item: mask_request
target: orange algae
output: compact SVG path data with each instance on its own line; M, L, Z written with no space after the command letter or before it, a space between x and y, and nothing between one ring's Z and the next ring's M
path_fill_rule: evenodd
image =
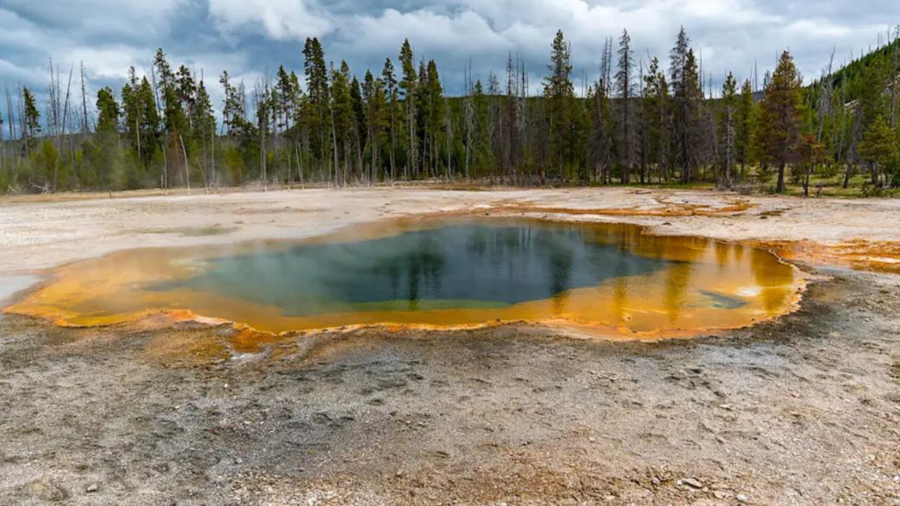
M278 308L222 295L180 287L165 291L149 290L149 286L163 281L185 279L207 268L211 258L291 247L297 243L275 241L189 249L147 249L126 251L61 267L50 281L5 312L47 318L62 326L96 326L131 322L162 313L176 319L212 318L211 322L234 322L240 324L238 336L230 341L236 353L257 352L264 333L277 334L288 332L372 326L432 329L474 328L514 322L527 322L573 329L580 332L617 338L644 339L687 337L721 329L738 328L786 314L796 308L807 280L802 273L763 249L693 237L651 236L638 226L604 225L582 225L589 237L600 242L614 240L617 246L633 254L674 261L670 267L653 273L609 279L595 286L570 290L547 299L489 308L453 308L426 310L377 310L296 316L286 315ZM444 225L448 220L437 222L404 221L350 228L306 242L357 241ZM718 297L742 301L741 307L725 307L715 302Z
M502 207L502 211L524 213L539 213L569 215L626 216L679 217L702 216L712 217L717 216L724 216L740 214L754 207L751 203L743 199L736 199L724 206L719 207L706 204L678 203L671 202L661 196L654 199L660 207L640 208L593 208L546 207L521 204L510 204Z
M861 239L854 239L832 244L822 244L809 241L757 241L751 244L760 247L770 249L782 258L814 264L838 266L857 270L900 274L900 243L885 241L872 241Z

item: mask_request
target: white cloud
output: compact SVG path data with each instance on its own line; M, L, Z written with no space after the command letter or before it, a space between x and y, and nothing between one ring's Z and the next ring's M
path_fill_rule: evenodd
M572 44L576 75L596 76L604 40L628 28L637 57L659 56L664 65L679 27L685 25L703 59L704 70L718 81L731 69L740 80L758 62L760 74L773 66L780 50L790 49L807 78L816 77L836 46L839 62L876 42L887 27L876 26L884 20L900 19L900 3L895 0L858 0L852 5L843 0L823 0L815 3L775 0L369 0L59 0L0 0L0 86L22 83L45 90L48 60L52 58L63 70L84 60L92 89L106 84L120 88L129 65L147 71L156 47L164 47L173 66L183 63L196 70L203 69L212 88L221 70L250 78L281 65L302 72L301 43L305 37L317 36L324 42L327 60L347 59L354 71L362 75L366 68L380 69L385 57L396 59L402 39L410 38L418 57L435 58L445 78L445 89L452 93L462 90L462 69L471 59L476 78L503 71L508 50L520 54L527 64L532 84L539 83L548 58L550 42L558 28Z
M331 31L332 25L330 20L316 13L314 9L303 0L209 0L209 12L220 29L228 32L243 31L253 31L262 27L267 35L275 39L282 40L289 39L302 40L308 37L321 36Z
M442 15L426 10L402 13L393 9L388 9L377 16L356 16L347 20L340 33L341 41L337 48L337 53L350 53L357 52L374 55L393 56L398 52L404 39L408 39L418 54L436 58L447 53L472 55L482 53L502 56L514 46L500 34L493 31L485 19L470 10L450 15ZM341 58L341 54L334 54L335 59Z

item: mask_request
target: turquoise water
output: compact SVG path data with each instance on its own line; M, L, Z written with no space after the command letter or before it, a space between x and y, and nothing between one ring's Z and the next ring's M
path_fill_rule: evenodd
M503 307L523 302L554 298L572 289L595 286L612 278L646 274L669 268L678 262L632 254L614 241L598 241L596 236L577 226L518 223L509 225L461 224L404 233L390 237L354 242L299 245L295 247L210 259L208 269L193 277L155 286L155 290L186 288L279 308L284 316L303 316L350 311L418 310L460 308Z

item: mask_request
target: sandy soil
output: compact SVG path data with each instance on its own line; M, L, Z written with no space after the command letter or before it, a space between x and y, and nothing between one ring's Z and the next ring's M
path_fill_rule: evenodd
M581 341L525 325L461 332L357 330L282 341L257 354L215 354L195 343L227 342L234 330L186 324L163 330L137 325L95 329L60 329L22 317L0 317L0 504L504 504L900 504L900 276L819 266L828 263L892 270L900 237L900 200L850 201L737 196L705 192L633 190L454 191L380 188L82 200L25 199L0 203L0 287L11 293L55 265L128 247L224 243L253 238L300 238L329 232L350 224L425 213L471 213L639 223L656 233L689 234L773 246L790 253L806 269L832 278L812 285L797 313L757 327L687 342L635 343Z

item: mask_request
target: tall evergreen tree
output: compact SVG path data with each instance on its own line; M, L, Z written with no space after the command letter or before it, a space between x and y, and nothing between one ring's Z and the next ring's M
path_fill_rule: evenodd
M308 110L304 113L306 126L314 135L312 155L316 163L320 167L329 160L329 155L330 144L333 134L330 130L331 123L328 119L330 114L329 77L322 46L317 38L308 38L305 43L303 53L305 60L304 68L305 72ZM334 170L339 170L335 165Z
M733 171L736 155L736 115L738 98L737 91L737 82L730 71L723 85L722 91L720 124L721 156L722 170L719 185L724 188L731 188L732 184Z
M547 109L548 126L551 137L553 163L560 177L565 177L567 163L571 157L569 147L570 139L569 135L572 128L572 115L571 108L574 97L574 90L571 75L572 69L570 48L564 37L563 31L559 30L556 35L551 46L551 58L548 66L549 74L544 80L544 96L548 100Z
M399 106L398 87L393 65L390 58L386 58L381 76L389 112L389 146L388 150L390 169L390 179L396 178L396 172L397 114L397 110Z
M740 165L740 177L743 181L746 175L746 166L751 160L752 137L755 107L751 82L748 78L742 85L735 116L735 154L736 160Z
M668 85L665 74L660 70L658 58L653 58L644 79L644 87L645 91L643 101L647 132L649 152L646 157L655 164L657 179L661 182L663 178L668 179L669 171L671 144L671 133L670 98Z
M632 78L634 69L633 52L631 48L631 40L626 29L619 40L618 61L618 71L615 78L617 92L619 96L621 112L620 119L620 126L622 134L621 141L620 160L622 172L621 179L624 184L630 183L630 176L634 162L633 128L632 105L632 100L634 92Z
M801 110L802 104L801 89L802 81L792 57L788 51L783 51L777 67L766 87L765 94L761 104L761 113L760 124L766 126L760 130L761 145L768 160L778 166L776 192L783 192L785 187L785 169L795 156L800 134Z
M864 134L859 146L860 156L870 165L871 181L876 188L887 186L888 181L884 169L892 165L897 165L900 157L900 136L896 130L892 129L884 116L878 116Z
M120 112L120 107L111 88L105 87L98 91L96 106L98 111L98 119L96 129L97 133L103 133L114 134L118 133Z
M427 128L430 145L429 149L430 159L429 163L436 176L441 160L440 151L443 145L443 139L445 135L445 124L446 106L443 95L443 90L436 62L431 59L427 65L427 91L428 111Z
M402 78L399 83L400 96L404 100L406 116L407 148L405 171L406 177L415 176L417 169L416 163L418 158L417 139L417 133L416 100L418 80L412 48L407 38L402 45L399 57L402 71Z
M211 99L204 82L201 78L196 87L195 96L192 100L191 116L193 143L200 147L201 153L200 167L204 185L207 189L216 182L215 163L215 150L216 120Z
M700 87L698 65L693 51L690 46L690 40L683 26L679 32L676 43L670 53L670 84L672 88L674 107L674 132L676 139L675 160L676 166L680 168L682 182L690 182L694 179L693 167L697 163L699 154L695 152L696 148L698 109L702 94Z
M27 87L22 87L22 120L23 128L22 128L24 144L26 148L26 154L30 153L36 145L36 137L41 133L40 113L37 107L35 96Z

